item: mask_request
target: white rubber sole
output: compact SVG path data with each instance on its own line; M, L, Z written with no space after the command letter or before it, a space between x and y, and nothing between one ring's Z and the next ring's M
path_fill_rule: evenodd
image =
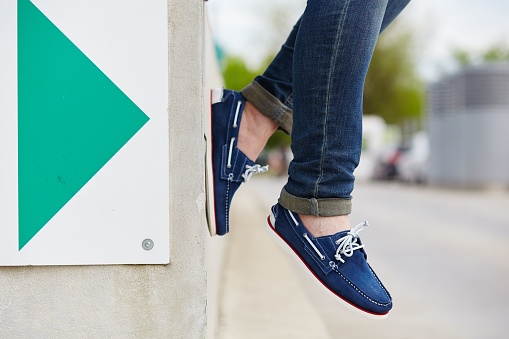
M371 319L378 319L380 320L386 318L388 314L379 315L365 311L351 304L334 293L323 283L314 274L300 257L286 242L276 231L273 225L275 225L275 217L271 212L265 224L265 228L270 237L291 257L296 261L298 265L302 268L308 277L317 285L320 290L335 301L348 309Z
M206 213L208 226L210 235L213 236L217 235L216 220L215 206L214 189L213 170L212 147L212 101L216 90L212 88L210 95L209 112L205 115L203 123L204 123L204 137L206 145L205 162L205 177L206 199Z

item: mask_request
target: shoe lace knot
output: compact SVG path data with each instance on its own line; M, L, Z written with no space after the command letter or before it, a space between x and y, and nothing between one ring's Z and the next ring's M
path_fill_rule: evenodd
M335 259L343 263L345 262L341 255L343 255L346 257L350 257L353 255L354 251L364 247L365 246L358 243L359 233L361 231L367 226L369 225L367 221L363 222L358 224L344 236L337 240L335 243L338 247L336 251Z
M256 174L263 173L268 171L269 167L268 165L262 166L258 164L256 164L252 166L248 165L246 165L246 169L242 176L244 178L244 182L248 182L253 175Z

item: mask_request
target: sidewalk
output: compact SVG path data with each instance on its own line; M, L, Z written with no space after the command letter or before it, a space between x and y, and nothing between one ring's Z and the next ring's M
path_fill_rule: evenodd
M251 185L243 185L236 194L232 211L231 231L224 249L224 261L222 271L222 280L219 299L218 339L290 339L330 339L323 322L311 303L302 283L284 252L265 233L264 224L272 202L277 202L277 194L272 197L265 195L261 197L259 191L253 186L259 183L254 181ZM270 195L278 190L270 190Z
M394 309L386 320L376 321L354 313L323 296L312 281L272 242L263 228L271 204L276 201L284 181L268 176L258 176L238 191L232 210L232 230L228 236L219 239L224 245L224 257L219 302L218 339L357 338L399 339L416 338L506 338L509 331L509 325L506 320L509 313L509 265L507 261L509 254L509 191L483 191L451 190L434 187L404 185L393 183L358 182L355 191L355 207L351 217L353 221L370 220L370 229L363 235L363 242L368 248L369 260L391 292L395 302Z

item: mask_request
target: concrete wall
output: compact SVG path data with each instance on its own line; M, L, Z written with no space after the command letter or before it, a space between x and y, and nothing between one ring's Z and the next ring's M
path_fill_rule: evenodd
M170 52L169 64L170 166L170 182L171 264L166 266L133 266L33 267L0 267L0 338L204 338L206 330L206 276L205 259L206 235L204 200L204 151L201 113L203 109L203 0L168 0Z
M221 276L223 265L223 254L225 245L229 240L230 236L219 236L213 237L207 236L207 338L211 339L217 338L220 313L219 312L219 302L221 282L223 277ZM205 15L205 28L204 32L205 36L204 43L205 66L204 79L204 114L209 114L210 100L209 90L212 88L221 88L224 84L220 71L210 30L208 23L207 16Z

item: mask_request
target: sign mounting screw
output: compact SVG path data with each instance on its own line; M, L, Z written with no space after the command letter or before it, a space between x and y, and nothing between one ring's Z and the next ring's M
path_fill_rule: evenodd
M150 239L145 239L144 241L143 239L142 245L143 249L148 251L152 249L154 246L154 242Z

